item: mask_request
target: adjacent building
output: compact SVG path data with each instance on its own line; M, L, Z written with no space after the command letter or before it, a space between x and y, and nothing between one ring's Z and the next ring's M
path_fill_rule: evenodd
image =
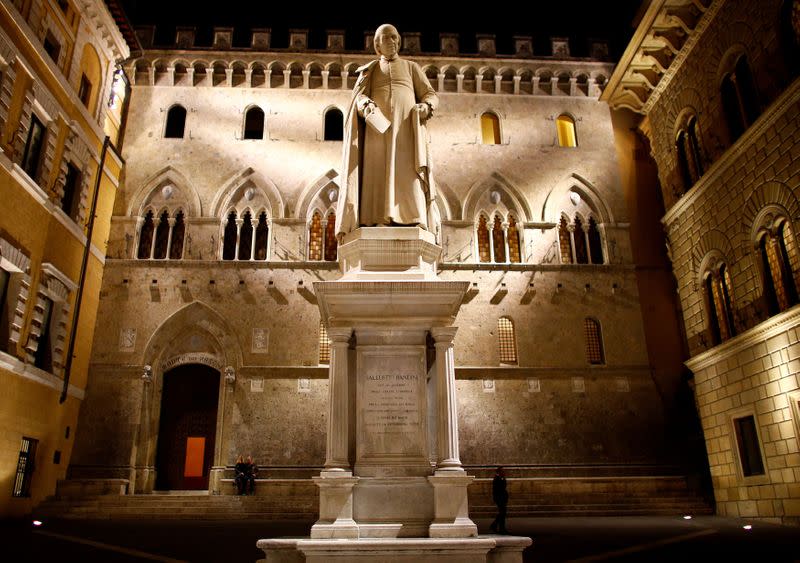
M113 146L119 141L125 90L118 77L118 63L129 58L129 45L106 4L97 0L22 0L0 3L0 388L0 516L24 515L55 490L57 479L64 479L73 448L80 404L84 398L114 198L119 185L123 162Z

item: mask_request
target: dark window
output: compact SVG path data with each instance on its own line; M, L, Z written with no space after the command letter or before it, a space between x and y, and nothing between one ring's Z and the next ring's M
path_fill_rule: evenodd
M734 419L736 438L743 476L763 475L765 472L760 450L754 415L749 415L741 418Z
M183 254L183 250L185 230L184 216L182 210L176 214L174 225L172 229L172 233L170 245L169 258L174 260L181 259Z
M697 118L692 118L689 122L687 132L690 149L695 169L695 173L698 179L702 176L704 169L703 161L698 137Z
M265 116L263 110L258 107L253 107L246 111L245 120L244 139L263 139L264 134Z
M255 260L267 260L268 235L269 230L267 220L266 213L262 212L259 217L258 223L256 228L255 255Z
M688 162L688 157L686 147L686 131L681 130L678 135L676 141L676 145L678 165L684 192L690 188L693 184Z
M59 54L60 54L61 45L52 33L48 31L44 40L44 49L50 57L54 62L58 63Z
M28 136L23 154L22 163L23 170L27 173L30 178L35 180L38 169L44 137L45 129L43 125L36 116L32 116Z
M502 223L502 218L497 214L494 219L494 223L492 231L492 236L494 255L494 262L502 263L506 262L505 239L505 234Z
M37 349L34 356L34 365L37 367L46 371L51 371L53 366L52 347L52 336L51 323L54 304L50 298L44 298L40 335L38 339Z
M712 275L708 275L706 278L705 283L707 306L709 313L709 327L711 334L711 340L713 345L719 344L721 341L721 335L719 319L717 313L717 305L715 301L714 280Z
M167 120L165 131L165 138L183 138L184 134L186 117L186 109L179 105L175 105L168 111Z
M60 450L56 450L54 451L53 462L55 464L60 464L61 458L61 452Z
M68 216L77 222L80 203L80 199L79 190L81 182L81 173L75 166L70 163L67 166L67 172L64 187L64 191L61 203L61 208Z
M250 212L246 212L243 218L243 222L240 230L239 241L238 260L250 260L252 255L253 231L252 221Z
M733 142L739 138L743 132L744 128L740 111L734 76L728 73L723 79L721 86L721 99L731 142Z
M787 298L789 306L798 303L798 294L791 266L791 263L787 247L787 239L791 241L791 228L787 222L784 222L779 228L777 239L780 251L781 257L782 276L786 287Z
M30 438L23 437L19 455L15 481L12 496L15 497L29 497L32 477L35 467L35 456L38 443L38 440Z
M224 230L223 249L223 260L234 260L236 256L237 233L236 212L231 212L228 217L227 223Z
M333 108L327 111L325 115L324 132L324 141L343 141L343 116L340 110Z
M11 284L11 273L1 268L0 269L0 350L9 352L10 325L12 318L13 304L9 302L9 287Z
M78 94L79 98L85 107L89 108L90 103L91 99L92 89L92 84L86 75L82 74L80 82L79 90Z
M586 233L583 228L582 222L579 217L576 216L574 224L575 225L573 234L576 262L579 264L588 264L589 262L588 252L586 240Z
M158 259L164 259L167 255L167 249L169 237L169 230L170 230L168 213L165 210L160 217L159 223L156 229L156 235L153 253L153 258Z
M140 231L139 242L137 254L137 259L149 259L151 256L151 252L154 230L154 215L152 211L149 211L146 215Z
M780 310L776 290L775 281L773 277L770 263L769 240L769 234L761 238L759 245L762 263L763 279L763 295L765 300L769 315L777 314Z
M747 57L743 55L737 61L733 71L724 76L721 86L723 108L729 130L731 143L737 140L746 129L757 119L759 112L756 90L748 62Z
M738 88L742 112L746 126L752 125L758 117L759 113L757 97L754 82L746 56L743 56L738 59L735 69L736 79L736 84Z
M603 264L604 260L602 248L602 242L599 230L594 219L590 217L589 221L588 236L589 247L591 262L593 264Z

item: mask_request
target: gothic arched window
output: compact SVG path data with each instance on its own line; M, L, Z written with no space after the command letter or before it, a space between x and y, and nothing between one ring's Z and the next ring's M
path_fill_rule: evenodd
M167 255L170 229L168 212L164 211L161 215L158 225L156 229L155 244L153 250L153 258L158 259L164 259Z
M154 215L153 211L148 211L141 226L139 237L139 243L137 251L137 259L149 259L151 256L153 237L155 227L154 224Z
M239 234L238 251L238 260L250 260L252 256L253 236L253 232L252 215L248 210L244 215L242 221Z
M558 228L559 246L561 257L561 264L568 264L573 263L573 249L571 233L570 233L566 217L562 216Z
M326 261L336 261L337 257L338 243L336 237L335 229L336 217L335 213L330 212L327 217L324 240L324 257Z
M170 239L169 258L175 260L183 258L183 253L185 229L184 215L182 211L179 211L175 216Z
M227 222L224 229L223 246L223 260L234 260L236 257L236 248L238 235L237 218L236 212L231 212L228 216Z
M267 219L266 212L262 212L259 216L255 234L255 254L254 259L263 261L267 259L268 241L269 229Z
M320 212L315 212L313 213L309 227L308 250L308 260L322 260L323 254L323 239L322 218Z
M580 217L576 216L574 221L573 240L575 255L575 261L579 264L589 264L589 259L587 245L586 234L587 234L583 227Z
M707 273L704 279L705 299L707 307L709 320L709 330L711 334L711 340L714 345L718 344L734 336L736 332L733 318L731 282L728 268L723 263Z
M492 231L493 253L493 262L502 263L506 262L506 255L505 234L503 226L503 221L500 215L495 215Z
M487 218L485 215L481 214L479 218L477 229L477 233L478 253L480 262L491 262L491 245L487 222Z
M593 264L604 264L604 258L602 248L602 239L598 228L596 222L593 217L589 217L589 226L587 232L588 243L590 256L590 262Z
M509 262L514 263L521 263L521 251L520 236L516 221L513 215L509 215L508 222L507 236L508 246Z

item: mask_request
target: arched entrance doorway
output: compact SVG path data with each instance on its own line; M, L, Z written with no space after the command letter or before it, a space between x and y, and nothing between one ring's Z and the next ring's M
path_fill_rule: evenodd
M210 471L213 463L218 405L220 373L216 369L200 364L187 364L173 368L164 374L156 462L156 490L200 490L208 488Z

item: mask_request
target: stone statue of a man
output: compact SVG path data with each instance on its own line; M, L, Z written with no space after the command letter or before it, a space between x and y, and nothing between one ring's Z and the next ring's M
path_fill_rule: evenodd
M339 238L360 226L392 225L428 227L430 202L434 200L434 187L431 179L428 137L425 124L438 106L438 97L419 65L399 57L400 35L394 26L385 23L375 31L374 46L381 59L374 60L358 69L359 74L345 120L342 188L337 207L336 232Z

